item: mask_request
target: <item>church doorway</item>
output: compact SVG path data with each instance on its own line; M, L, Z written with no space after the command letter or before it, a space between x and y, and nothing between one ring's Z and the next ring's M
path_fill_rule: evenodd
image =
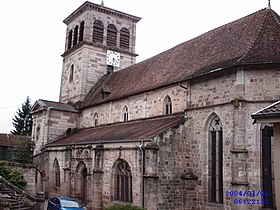
M77 166L76 171L75 177L76 189L76 196L81 203L85 205L87 202L87 175L88 171L86 165L82 160Z
M261 170L262 176L262 191L263 207L266 208L273 208L274 206L274 180L273 167L274 163L273 156L273 127L265 126L262 130L262 145L261 150L262 154L261 159L262 157L261 165L262 163L262 172Z
M81 199L83 204L86 204L87 202L86 203L87 199L87 169L85 166L81 172Z

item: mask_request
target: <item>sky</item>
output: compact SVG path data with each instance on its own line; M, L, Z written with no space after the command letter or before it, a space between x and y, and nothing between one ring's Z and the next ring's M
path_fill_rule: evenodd
M0 54L1 73L0 80L0 133L9 133L13 130L12 119L28 95L31 99L32 104L39 99L55 101L59 100L60 79L62 68L62 59L61 55L64 51L66 32L66 26L62 21L67 17L76 9L86 1L84 0L15 0L11 1L0 1L0 37L1 43ZM248 15L268 6L268 0L163 0L103 0L106 7L107 7L143 18L137 23L136 36L136 53L138 53L137 62L144 60L213 29L220 26ZM280 0L271 0L271 8L280 15ZM102 0L91 0L92 3L100 4Z

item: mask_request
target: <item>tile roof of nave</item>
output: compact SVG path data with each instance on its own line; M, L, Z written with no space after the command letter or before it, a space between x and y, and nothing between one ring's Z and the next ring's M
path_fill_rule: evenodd
M176 127L181 124L185 122L184 113L177 113L171 115L161 116L149 118L134 120L129 121L97 126L95 127L80 129L70 135L63 137L52 142L47 145L51 147L54 146L76 145L89 144L93 143L96 144L103 143L128 142L137 141L135 142L144 141L148 141L169 129Z
M280 16L271 9L262 9L252 14L207 32L195 38L180 44L168 50L146 60L119 71L112 74L98 87L91 90L84 101L84 107L88 107L94 105L129 96L139 93L179 82L215 71L238 65L257 64L280 63ZM107 97L102 97L102 87L107 86L111 91Z

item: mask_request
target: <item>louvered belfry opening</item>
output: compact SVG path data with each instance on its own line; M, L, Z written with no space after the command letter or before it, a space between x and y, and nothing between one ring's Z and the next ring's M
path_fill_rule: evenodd
M74 29L74 33L73 42L73 46L75 46L77 44L78 40L78 27L77 25Z
M94 22L93 31L93 41L94 43L98 43L103 44L103 40L104 26L102 22L103 21L97 20Z
M115 25L111 24L109 24L107 30L107 45L109 46L116 47L117 43L117 29Z
M129 30L126 28L122 28L120 32L120 47L127 50L129 49L129 43L130 37Z
M132 177L130 168L127 162L123 160L118 160L115 173L115 199L116 201L127 202L132 202Z
M71 29L68 34L68 47L66 48L70 49L72 46L72 42L73 30Z
M83 20L80 24L79 33L79 42L83 41L84 35L84 22Z

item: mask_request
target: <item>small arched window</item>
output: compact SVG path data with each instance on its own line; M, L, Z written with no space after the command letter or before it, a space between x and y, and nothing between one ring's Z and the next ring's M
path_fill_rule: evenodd
M93 41L94 43L98 43L103 44L103 38L104 28L103 24L100 20L96 20L94 23L93 30Z
M70 49L72 46L72 42L73 30L71 29L68 34L68 47L66 48Z
M53 167L54 169L54 183L55 187L60 187L60 169L59 164L57 159L55 158Z
M210 168L209 172L210 182L210 190L209 192L210 202L215 203L223 203L223 137L222 124L220 118L216 115L211 121L209 127L209 164Z
M167 114L172 114L172 101L170 97L168 96L166 96L164 100L164 113Z
M73 81L74 71L74 65L72 64L70 68L69 78L69 82L72 82Z
M74 36L73 41L73 45L74 47L77 43L78 39L78 27L77 25L74 29Z
M124 121L128 121L129 115L128 108L126 105L123 109L123 119Z
M117 29L115 25L111 24L109 24L107 30L107 45L109 46L113 46L114 48L117 44Z
M83 20L80 24L79 33L79 42L83 41L84 35L84 22Z
M98 114L96 112L94 115L94 126L98 126Z
M132 202L132 176L129 164L124 160L118 159L115 164L116 168L115 169L115 174L114 181L115 185L114 200L124 202Z
M124 49L129 49L129 43L130 37L129 30L126 28L122 28L120 32L120 47Z

